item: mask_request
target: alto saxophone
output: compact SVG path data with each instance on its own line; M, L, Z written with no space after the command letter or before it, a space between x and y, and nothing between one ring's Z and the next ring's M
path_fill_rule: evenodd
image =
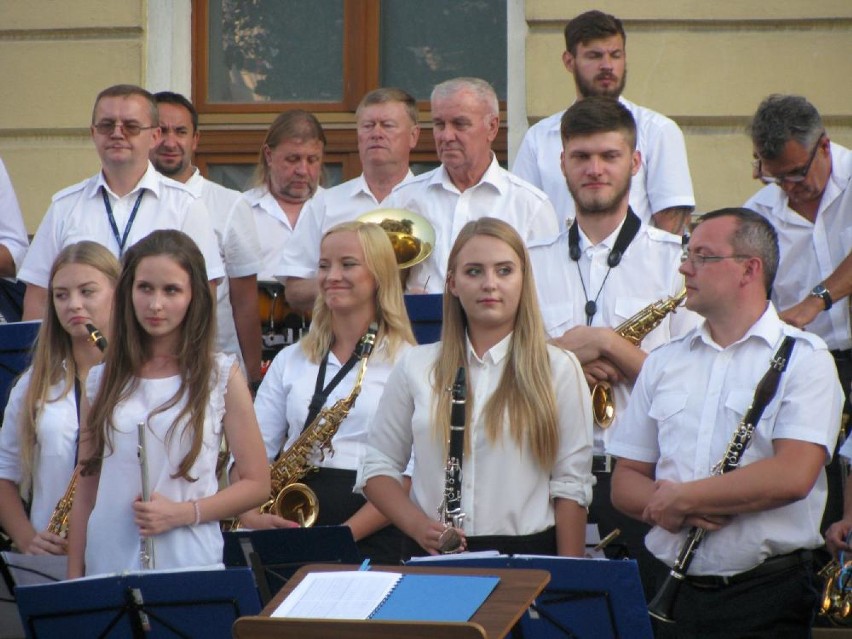
M654 302L643 308L637 313L615 328L616 333L638 347L646 336L659 325L668 314L676 311L686 296L685 286L677 295ZM591 393L594 420L597 425L604 429L609 427L614 419L616 410L614 394L611 385L607 382L598 382L593 387Z
M52 514L47 527L47 531L63 538L67 537L68 531L70 513L76 489L79 473L79 466L76 466L65 492L58 502ZM102 352L106 349L107 341L98 329L93 324L86 324L86 328L89 333L89 338Z
M303 527L311 527L315 522L319 512L319 502L313 490L299 480L314 468L310 461L313 453L318 452L323 460L326 454L334 455L332 439L354 405L360 391L367 367L367 363L375 342L378 326L374 321L356 348L356 356L360 359L355 385L348 396L335 402L331 407L324 408L302 432L290 448L281 454L277 460L270 465L271 487L270 499L261 506L260 513L273 513L283 518L298 522Z

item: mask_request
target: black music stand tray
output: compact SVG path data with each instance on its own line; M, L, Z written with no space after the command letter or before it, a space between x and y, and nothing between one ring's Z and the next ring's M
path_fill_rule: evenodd
M520 555L465 559L462 555L452 559L440 559L416 564L426 566L438 565L463 567L544 569L550 572L551 580L513 630L513 637L520 639L654 639L636 562L631 560L584 559L563 557Z
M298 528L259 530L242 530L224 533L224 545L223 560L226 566L248 566L252 568L262 603L266 605L300 567L307 564L327 563L350 564L360 563L361 558L349 527L345 526L318 526L310 528Z
M418 344L434 343L440 340L443 310L443 294L405 294L404 300L414 334Z
M158 571L129 573L112 576L79 579L53 584L17 587L16 592L19 610L28 639L77 639L81 637L112 639L191 639L197 637L208 639L231 639L232 625L238 617L257 614L261 609L250 570L244 568L189 571Z
M11 388L17 378L29 364L32 347L38 333L41 323L40 321L28 321L4 324L0 324L0 424L2 424L2 418Z

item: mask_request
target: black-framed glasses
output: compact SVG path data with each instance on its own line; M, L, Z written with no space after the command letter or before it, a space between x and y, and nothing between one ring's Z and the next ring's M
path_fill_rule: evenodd
M143 130L158 129L160 126L143 126L138 123L132 122L125 122L106 120L94 124L93 127L99 135L111 135L116 127L120 127L125 136L130 137L134 137L140 134Z
M764 175L762 171L762 162L759 158L754 160L752 164L756 178L766 184L774 184L779 185L783 183L796 184L805 181L825 135L823 132L820 136L815 145L805 166L790 173L778 177L772 176Z
M737 254L723 256L707 255L692 253L688 251L684 251L681 256L680 260L682 264L687 262L691 263L693 267L698 268L710 263L716 263L726 259L748 259L752 256Z

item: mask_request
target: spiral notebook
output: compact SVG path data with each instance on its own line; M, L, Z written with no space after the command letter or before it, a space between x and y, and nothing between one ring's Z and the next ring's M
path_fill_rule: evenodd
M340 571L332 572L308 573L304 578L273 613L271 617L326 619L466 622L471 618L499 583L499 576L405 574L377 571Z

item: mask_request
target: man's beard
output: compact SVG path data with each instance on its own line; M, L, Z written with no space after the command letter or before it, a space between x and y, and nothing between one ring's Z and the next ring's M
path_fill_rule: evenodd
M623 199L628 196L630 189L632 180L629 178L621 189L615 192L612 197L605 200L597 198L590 198L585 201L581 200L577 192L566 182L575 204L576 213L587 215L604 215L616 213Z
M592 83L587 83L580 75L575 75L575 83L578 90L584 98L595 96L606 97L610 97L616 99L620 96L623 91L626 84L627 70L625 66L624 72L619 83L611 89L603 90L598 88Z
M156 160L156 155L153 163L156 170L161 174L167 177L173 178L184 170L185 166L183 162L180 162L173 166L164 165Z

